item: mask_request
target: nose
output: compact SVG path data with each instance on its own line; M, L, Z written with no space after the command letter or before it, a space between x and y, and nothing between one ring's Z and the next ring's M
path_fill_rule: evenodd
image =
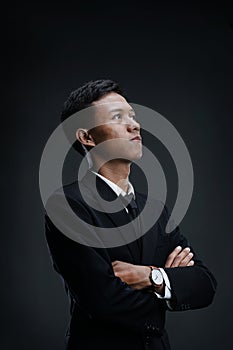
M127 130L130 132L136 131L140 131L140 124L136 121L132 119L128 124L127 122Z

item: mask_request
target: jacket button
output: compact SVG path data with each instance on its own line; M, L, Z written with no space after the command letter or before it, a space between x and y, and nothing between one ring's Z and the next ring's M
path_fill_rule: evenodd
M145 344L148 345L149 345L150 341L150 337L147 335L145 340Z

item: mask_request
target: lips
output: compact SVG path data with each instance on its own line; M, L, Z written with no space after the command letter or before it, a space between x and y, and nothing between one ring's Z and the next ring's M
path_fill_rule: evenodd
M129 141L136 141L141 142L142 140L141 136L137 136L133 138Z

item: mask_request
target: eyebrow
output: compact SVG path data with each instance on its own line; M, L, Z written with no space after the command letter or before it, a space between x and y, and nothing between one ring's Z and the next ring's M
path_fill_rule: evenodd
M118 111L122 112L124 111L124 110L120 108L117 108L110 110L110 113L115 112L120 112ZM128 111L130 112L134 112L135 114L135 112L132 108Z

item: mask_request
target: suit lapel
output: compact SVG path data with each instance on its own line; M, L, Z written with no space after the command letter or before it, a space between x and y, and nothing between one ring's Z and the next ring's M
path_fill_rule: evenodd
M158 223L156 223L148 232L141 236L142 253L141 254L141 265L150 265L151 263L154 259L157 242L158 236ZM143 194L143 196L137 193L136 196L136 201L140 214L146 204L147 199ZM142 216L140 216L140 220L141 230L145 232L145 223ZM155 215L155 212L153 213L152 211L151 216ZM154 212L157 209L155 208L154 208Z
M154 260L158 237L159 225L159 221L157 221L151 229L147 233L143 235L139 238L141 242L141 254L138 254L138 249L136 240L130 243L126 242L124 233L121 227L129 222L129 217L123 206L119 212L113 213L105 213L104 209L98 201L94 192L91 185L95 181L97 189L101 197L107 201L114 201L117 197L116 193L99 177L94 174L89 170L82 181L87 188L88 188L92 195L93 200L97 203L102 210L105 217L107 216L110 221L111 221L113 226L118 228L119 232L125 244L119 247L108 249L117 256L117 250L119 255L125 257L128 255L128 261L135 264L148 265ZM136 201L140 214L146 204L147 200L150 200L146 196L136 192ZM136 237L135 232L133 225L129 225L129 233L131 237ZM156 201L154 205L150 205L151 215L152 217L155 216L156 210ZM145 224L141 215L140 217L140 222L141 230L145 232Z
M128 262L136 264L140 264L140 255L138 251L138 247L136 242L127 243L125 236L121 227L122 226L130 222L129 217L122 203L122 210L114 213L108 213L104 211L104 207L97 199L95 194L92 190L91 184L96 180L96 187L98 191L100 196L105 200L110 202L116 199L117 197L116 193L99 177L94 174L89 170L82 180L83 184L93 193L93 198L100 208L109 219L112 223L114 227L117 227L122 238L125 244L120 247L115 248L111 248L113 255L115 251L121 249L122 253L124 256L128 255ZM131 237L136 237L135 229L133 225L129 225L128 232ZM126 254L125 248L129 252Z

